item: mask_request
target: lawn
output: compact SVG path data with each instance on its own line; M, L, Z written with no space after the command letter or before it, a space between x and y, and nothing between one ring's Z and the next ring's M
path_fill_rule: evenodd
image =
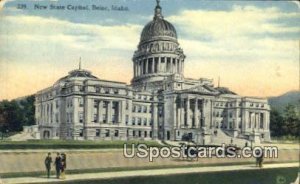
M87 141L65 140L31 140L29 141L0 141L0 149L4 150L9 149L99 149L122 148L125 143L129 144L133 144L137 145L143 143L147 144L149 146L161 146L155 141L117 141L119 140L113 141Z
M148 184L196 184L289 184L292 182L294 182L297 176L298 168L281 168L277 169L273 169L251 170L231 171L221 172L216 172L200 173L172 175L164 176L160 176L134 177L120 178L116 179L96 180L73 181L71 182L59 182L66 184L94 184L98 183L105 184L141 184L139 183Z

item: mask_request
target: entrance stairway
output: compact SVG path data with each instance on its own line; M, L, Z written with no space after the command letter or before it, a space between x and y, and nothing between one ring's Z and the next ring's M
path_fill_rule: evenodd
M247 141L249 146L249 140L245 139L246 138L237 137L233 137L228 134L225 133L222 129L218 129L217 132L217 134L212 134L211 141L214 145L216 145L227 144L225 145L231 144L231 140L233 145L237 145L239 147L244 147Z

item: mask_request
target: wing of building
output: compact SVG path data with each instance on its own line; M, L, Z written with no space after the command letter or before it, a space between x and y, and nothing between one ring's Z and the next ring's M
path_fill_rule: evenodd
M214 87L212 80L204 78L196 79L184 78L185 55L178 42L175 27L162 17L162 9L158 3L155 8L153 20L144 27L137 49L134 53L133 60L134 75L130 85L121 82L102 80L94 76L90 72L80 68L72 71L66 76L58 80L53 86L36 93L36 110L35 115L41 138L46 139L104 140L124 140L139 139L148 140L152 139L171 140L192 140L200 144L238 143L243 145L247 140L260 141L270 141L269 121L269 114L270 108L266 99L251 97L242 97L224 87Z

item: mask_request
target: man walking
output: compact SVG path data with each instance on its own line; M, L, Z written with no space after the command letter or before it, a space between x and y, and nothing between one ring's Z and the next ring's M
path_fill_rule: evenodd
M60 176L61 164L61 158L59 153L57 153L57 156L56 156L54 164L56 169L56 176L59 180Z
M47 172L47 177L50 178L51 165L52 161L51 153L48 153L47 157L45 159L45 161L44 161Z

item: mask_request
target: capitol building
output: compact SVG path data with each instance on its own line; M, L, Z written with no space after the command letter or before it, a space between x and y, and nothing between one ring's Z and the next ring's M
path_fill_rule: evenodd
M257 142L270 141L270 132L269 128L270 118L270 107L266 99L251 97L242 97L225 87L214 86L213 81L206 78L194 79L184 78L184 66L186 62L184 51L179 44L175 27L162 16L162 9L157 1L153 19L143 28L137 48L133 55L132 62L134 71L131 84L115 81L104 80L97 77L90 72L80 67L76 70L70 71L68 75L60 79L51 86L36 93L35 110L35 116L38 129L41 139L99 140L169 140L174 141L191 140L199 144L239 143L241 144L251 140Z

